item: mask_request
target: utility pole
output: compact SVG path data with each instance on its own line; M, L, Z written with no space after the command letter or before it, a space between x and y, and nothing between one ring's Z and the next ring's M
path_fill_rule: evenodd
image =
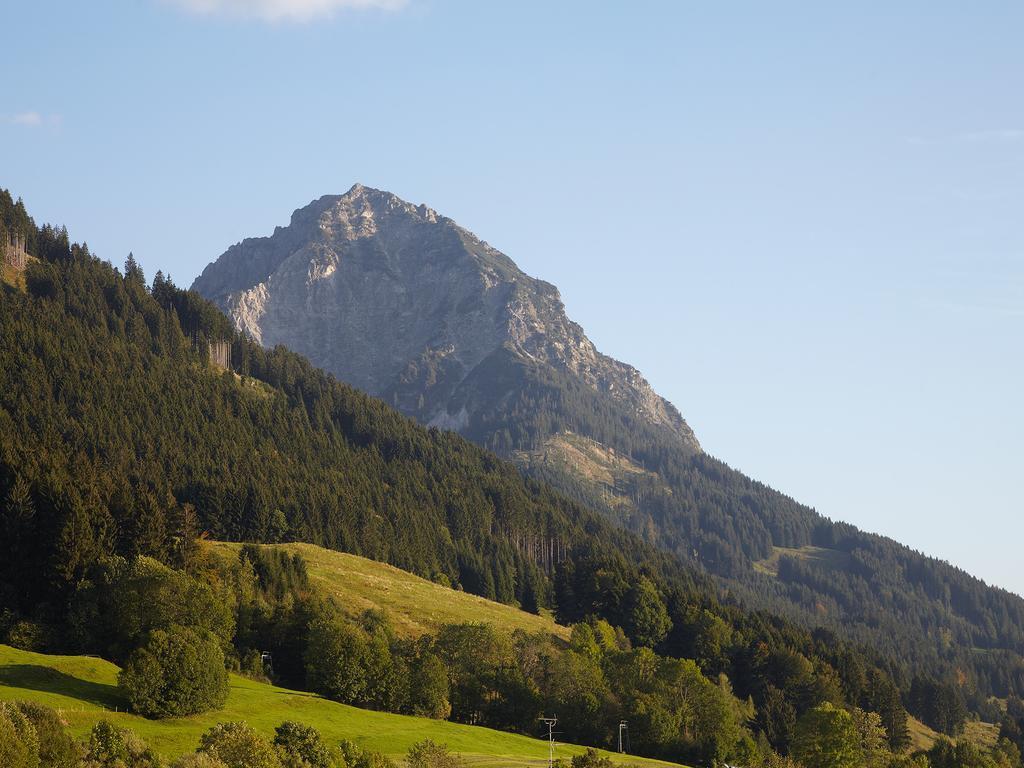
M623 732L628 728L626 720L621 720L618 727L618 749L619 753L624 753L623 742Z
M538 718L547 725L549 734L549 768L553 768L555 743L553 737L554 735L553 728L557 722L557 718L554 716L550 717L544 717Z

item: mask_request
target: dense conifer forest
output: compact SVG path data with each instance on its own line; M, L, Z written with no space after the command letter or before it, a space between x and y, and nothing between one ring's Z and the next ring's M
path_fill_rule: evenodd
M392 563L427 578L529 610L550 609L564 623L580 623L570 651L580 656L570 686L587 706L602 706L611 679L621 691L650 675L651 689L636 691L641 709L666 701L690 679L692 694L729 711L719 722L737 726L727 741L652 739L648 752L719 760L749 731L750 739L785 754L795 747L798 721L825 705L875 716L888 747L900 752L907 745L906 706L910 705L934 727L955 734L990 693L1015 694L1024 689L1019 658L1012 649L963 646L956 637L920 637L914 647L896 642L883 653L861 647L825 628L811 631L785 619L746 610L705 576L541 482L524 478L509 464L458 435L426 428L332 378L284 348L265 349L235 333L219 310L158 272L149 285L132 256L121 272L53 226L36 227L20 202L0 193L0 222L26 235L31 261L24 286L3 285L0 295L0 641L37 650L95 653L123 662L141 647L138 621L132 634L103 636L89 617L116 615L116 585L153 559L180 596L226 580L205 578L195 556L200 536L251 542L306 541ZM305 622L295 636L312 644L321 616L293 614L299 598L288 600L290 616L259 620L239 597L229 618L211 612L196 631L220 640L227 661L238 666L291 620ZM948 599L990 625L992 641L1020 631L1021 619L1004 602L960 592ZM303 591L302 568L252 559L266 600ZM461 649L491 647L456 631L429 651L457 671ZM479 693L452 678L451 717L478 718L482 708L457 697ZM524 681L498 674L530 649L523 645L482 668L512 690ZM279 671L293 683L333 685L304 665ZM208 344L224 339L231 345L229 370L211 363ZM498 727L522 728L521 712L497 709L490 716ZM155 629L178 627L200 601L190 600ZM764 536L753 530L743 546L763 555ZM802 530L792 533L794 545L824 533ZM353 702L388 709L388 702L369 698ZM704 472L722 471L710 459L700 458ZM371 646L376 629L360 628ZM723 508L720 524L731 525L732 515ZM873 578L870 560L864 559L865 578ZM590 715L580 712L581 736ZM918 605L907 595L908 616Z
M586 436L621 453L644 470L616 480L618 495L632 500L628 505L614 505L590 483L579 479L570 465L528 460L528 473L625 526L648 542L705 571L744 602L790 618L810 627L825 626L843 637L951 678L965 678L960 691L977 702L1024 691L1024 599L988 584L945 562L927 557L895 541L831 520L708 455L685 449L669 431L648 425L574 378L551 367L534 364L503 348L472 374L487 381L466 381L466 391L515 393L492 403L475 401L467 436L505 456L544 452L547 438L566 432ZM803 558L800 548L824 548L827 558ZM768 574L756 564L777 554L775 573Z

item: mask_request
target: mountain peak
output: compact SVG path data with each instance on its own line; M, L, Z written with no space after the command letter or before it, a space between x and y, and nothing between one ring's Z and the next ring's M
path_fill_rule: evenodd
M358 182L342 194L325 195L298 209L292 215L289 226L319 228L337 236L356 238L370 236L376 232L376 220L381 216L407 217L433 223L440 218L434 210L425 205L415 205L388 191L366 186Z
M326 197L337 203L341 202L350 203L361 201L380 204L394 203L409 207L408 203L389 191L366 186L359 182L355 182L344 194Z
M678 411L656 393L636 369L600 353L581 328L568 318L556 287L524 274L510 258L427 206L410 204L393 194L356 183L345 194L323 196L292 214L290 225L267 238L250 238L231 248L206 269L192 287L217 303L234 319L236 326L265 345L285 344L349 383L383 398L424 422L465 431L487 402L511 398L517 387L531 386L522 375L563 380L568 388L582 387L618 414L607 418L638 420L682 443L687 450L700 451L698 442Z

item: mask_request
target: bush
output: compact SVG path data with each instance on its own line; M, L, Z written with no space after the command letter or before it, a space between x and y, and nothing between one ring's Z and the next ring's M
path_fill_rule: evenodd
M53 709L34 702L17 702L16 705L20 711L34 726L38 738L40 765L44 768L79 768L80 750L77 741L65 731L64 723Z
M168 717L194 714L222 707L228 695L228 678L220 645L211 633L199 633L180 627L172 627L169 631L157 630L151 632L145 644L133 652L119 675L119 686L135 712L148 717Z
M226 764L217 758L205 752L199 752L182 756L172 764L172 768L227 768Z
M81 768L161 768L162 764L160 760L137 735L126 729L119 728L106 721L101 721L92 728L86 747L86 754Z
M612 768L613 764L610 758L600 755L594 748L587 748L584 753L576 755L571 758L571 768Z
M334 763L332 756L320 733L315 728L293 721L286 721L276 728L274 743L278 749L281 760L286 768L330 768Z
M363 749L349 740L344 740L339 744L343 768L396 768L395 763L383 754Z
M199 750L219 760L229 768L284 768L272 744L244 722L228 722L216 725L202 735Z
M447 745L440 745L428 739L416 743L411 746L407 754L406 761L407 768L460 768L463 764L461 758L449 752Z
M0 764L6 768L36 768L40 765L39 746L36 730L31 721L12 703L0 702Z

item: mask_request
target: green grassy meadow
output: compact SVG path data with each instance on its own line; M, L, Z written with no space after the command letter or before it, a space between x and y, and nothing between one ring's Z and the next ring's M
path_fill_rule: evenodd
M997 743L999 735L999 728L998 724L976 721L968 721L965 725L963 733L957 738L948 739L954 743L960 740L971 741L986 749L990 749ZM916 750L920 749L927 750L943 735L935 731L919 720L910 715L908 719L908 728L910 733L912 749Z
M4 283L19 290L25 290L25 280L24 273L16 270L6 264L0 264L0 282Z
M446 744L474 766L546 766L549 746L544 740L479 727L360 709L333 702L314 694L284 689L232 674L228 702L222 710L182 719L150 720L128 713L116 687L117 666L96 657L43 655L0 645L0 699L37 701L60 711L72 733L81 737L99 720L104 718L135 731L165 757L172 758L195 749L202 733L217 722L243 720L267 736L284 720L296 720L317 727L331 744L347 738L366 748L400 758L414 742L427 738ZM354 617L370 607L387 613L397 633L411 638L436 630L445 623L482 622L507 630L544 631L566 640L570 631L547 615L536 615L449 588L379 562L306 544L267 545L303 555L312 585L335 598L340 607ZM238 552L240 543L206 542L211 554L225 556ZM613 759L641 766L668 766L673 764L611 754ZM555 756L566 758L583 751L583 747L559 744Z
M569 637L569 629L558 624L549 616L533 614L435 583L389 565L354 555L338 552L313 545L297 544L260 545L300 554L306 562L311 582L325 593L333 596L344 611L354 617L371 608L379 609L388 615L396 632L404 637L415 637L436 631L442 624L471 622L492 624L507 630L523 629L529 632L547 632L564 639ZM237 552L243 545L223 542L208 542L214 552Z
M789 556L815 564L829 570L842 570L849 566L849 554L840 551L809 545L797 548L773 547L773 552L768 558L754 563L754 567L757 571L773 577L777 577L779 561L782 556Z
M400 759L412 743L427 738L446 744L473 765L497 767L547 764L548 745L546 741L474 726L359 709L339 704L312 694L288 690L231 675L229 700L223 710L186 718L153 721L127 713L116 688L117 666L94 657L43 655L0 645L0 700L32 700L59 710L72 733L81 737L101 718L133 730L168 759L196 749L201 733L218 722L244 720L265 735L272 736L274 728L285 720L297 720L318 728L330 744L348 738L362 746ZM667 766L672 764L611 754L612 758L643 766ZM584 751L582 747L558 744L556 756L567 757Z

